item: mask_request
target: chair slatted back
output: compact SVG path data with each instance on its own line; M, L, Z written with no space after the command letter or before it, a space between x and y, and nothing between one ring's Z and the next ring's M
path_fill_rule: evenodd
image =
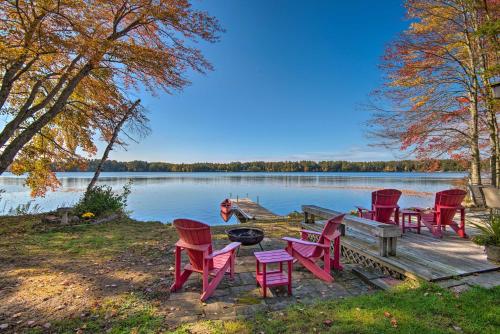
M436 222L438 218L442 225L447 225L451 223L457 211L460 207L467 193L463 190L459 189L450 189L436 193L434 210L437 212ZM443 208L443 206L450 207L454 208Z
M176 219L173 223L178 233L181 240L187 244L196 246L203 245L210 245L209 250L210 255L212 252L212 237L209 225L196 221L188 219ZM197 250L186 247L188 256L192 267L199 270L203 270L203 263L204 255L202 251ZM213 261L211 261L208 268L213 269Z
M331 241L336 237L340 235L340 231L339 229L342 223L345 214L341 214L331 218L326 222L320 237L319 238L318 243L325 243L325 238ZM313 253L312 257L317 257L322 256L323 248L317 246Z
M399 200L401 196L402 192L396 189L383 189L372 192L372 208L375 212L375 220L379 222L388 223L390 222L392 214L393 214L397 206ZM393 206L393 208L375 208L375 205L380 205Z

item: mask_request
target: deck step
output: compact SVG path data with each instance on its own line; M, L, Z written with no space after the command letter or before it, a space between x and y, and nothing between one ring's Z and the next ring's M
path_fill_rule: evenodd
M370 268L360 267L356 267L351 270L355 275L359 277L366 283L375 288L383 290L388 290L402 283L403 281L395 279L384 273L380 271Z

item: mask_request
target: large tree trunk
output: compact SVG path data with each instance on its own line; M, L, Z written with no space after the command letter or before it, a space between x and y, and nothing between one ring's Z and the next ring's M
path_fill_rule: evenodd
M26 35L24 39L24 45L25 51L12 63L10 67L6 68L3 73L3 77L0 86L0 109L4 106L11 92L14 83L21 75L29 70L38 58L38 54L34 58L27 62L28 58L28 50L34 38L35 33L39 27L40 24L48 13L45 13L34 18L34 19L30 24L29 28L26 32Z
M479 124L478 101L479 90L480 86L478 80L478 66L476 58L475 46L473 36L468 29L473 23L469 18L468 14L470 10L468 2L461 2L462 12L465 26L463 28L463 35L466 48L468 52L468 68L464 71L470 81L470 86L467 88L468 92L470 118L469 125L469 136L471 157L470 178L471 185L481 185L481 164L479 144Z
M479 143L479 139L478 128L479 118L477 104L477 100L472 95L470 100L472 101L470 108L471 117L470 124L470 138L471 142L470 145L472 158L471 161L471 172L470 170L471 183L474 185L482 185L481 176L481 165Z
M32 87L30 94L16 116L11 121L5 125L4 129L0 133L0 147L3 147L15 134L19 130L21 125L29 118L39 111L46 107L55 97L63 87L67 80L70 74L74 69L77 63L82 58L80 55L74 58L74 59L68 67L66 73L63 74L56 84L40 102L33 106L32 105L36 98L43 83L43 79L38 80Z
M497 129L497 137L496 156L496 187L499 188L500 188L500 144L498 138L498 126Z
M92 65L88 63L82 67L82 68L77 75L70 80L52 107L24 130L8 144L0 155L0 174L6 171L15 158L17 154L40 130L56 117L59 113L63 111L68 99L82 79L92 71Z
M491 185L497 187L499 186L499 179L500 175L499 164L499 155L498 130L498 126L495 114L493 110L489 110L488 115L488 122L490 142L490 161L491 181Z
M102 170L103 166L105 162L108 158L109 154L113 147L113 146L117 139L122 127L132 114L141 101L138 99L130 106L126 112L123 117L116 125L113 131L112 137L110 139L105 149L101 160L97 166L94 175L87 188L88 193L95 185L97 181Z
M492 185L500 188L500 145L498 124L496 112L496 108L498 108L498 104L494 101L490 78L486 73L492 68L499 65L500 57L498 50L499 41L497 33L491 32L484 35L485 43L478 42L481 53L481 60L483 64L482 75L483 84L485 85L486 89L488 113L488 122L489 127L491 159L490 164L491 169ZM493 2L489 4L487 0L478 3L479 6L474 8L482 8L484 11L484 16L485 22L495 22L495 16L490 13L490 6L494 6ZM484 22L480 22L480 24L484 24Z

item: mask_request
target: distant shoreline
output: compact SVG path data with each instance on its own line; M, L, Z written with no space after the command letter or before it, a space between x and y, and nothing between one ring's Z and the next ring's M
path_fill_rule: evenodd
M457 178L465 178L468 174L464 171L348 171L332 172L312 171L308 172L296 171L273 171L271 172L265 171L188 171L120 171L103 171L100 178L113 177L106 174L133 174L139 175L152 174L212 174L253 175L262 175L266 174L279 176L280 175L295 175L299 176L304 175L332 175L355 174L361 176L365 174L390 174L421 175L445 175L456 174ZM72 174L85 174L90 178L92 178L94 171L56 171L55 173L61 176L65 174L71 175ZM25 175L16 175L10 172L6 172L0 175L0 178L5 177L22 177ZM87 177L82 175L83 179Z
M187 163L151 162L137 160L124 162L123 161L109 160L105 161L102 171L105 172L222 172L287 172L291 173L300 172L305 173L314 172L318 173L325 172L408 172L427 172L431 171L442 172L467 172L467 168L459 161L448 159L431 161L409 160L377 161L358 162L346 161L284 161L268 162L262 161L240 162L216 163L209 162ZM94 172L100 160L89 160L84 168L77 168L69 170L63 170L70 172Z

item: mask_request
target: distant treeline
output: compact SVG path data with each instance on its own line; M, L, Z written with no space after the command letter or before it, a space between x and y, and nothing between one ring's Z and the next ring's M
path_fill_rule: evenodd
M209 163L173 164L175 163L156 162L136 161L122 162L113 160L109 160L104 163L103 172L404 172L427 171L431 170L438 171L466 171L466 169L460 162L453 160L423 161L410 160L394 161L356 162L342 161L299 161L265 162L261 161L249 162ZM85 170L77 169L70 171L88 171L90 172L95 170L99 160L90 160Z

